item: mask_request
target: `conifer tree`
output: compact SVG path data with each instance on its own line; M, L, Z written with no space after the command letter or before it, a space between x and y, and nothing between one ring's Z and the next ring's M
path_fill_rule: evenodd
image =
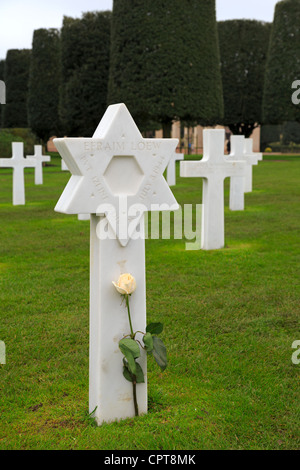
M221 65L224 99L224 117L223 124L228 126L234 134L241 134L249 137L255 128L262 123L262 104L265 72L271 24L262 22L249 20L230 20L218 23L221 61Z
M56 29L39 29L34 31L30 66L28 98L28 121L29 125L35 134L40 138L45 141L52 135L57 135L59 130L58 107L59 95L60 73L60 44L59 31Z
M64 133L70 136L92 136L107 107L107 94L109 65L111 12L92 12L83 14L82 19L75 19L64 16L61 34L61 83L59 109L59 113Z
M218 122L223 114L223 101L215 5L215 0L114 0L113 9L110 77L109 82L109 103L125 102L140 128L145 130L155 123L163 127L165 138L170 135L172 120L178 120L205 125L212 125Z
M300 0L283 0L276 4L273 26L270 41L270 45L266 73L263 103L263 116L265 124L278 124L290 121L300 122L300 104L296 105L292 100L292 95L297 91L291 87L295 82L300 80Z
M3 107L3 127L8 128L13 128L15 127L24 128L28 127L27 116L27 107L28 85L30 58L31 51L27 49L17 50L19 49L12 49L7 52L5 63L4 78L6 89L6 103Z

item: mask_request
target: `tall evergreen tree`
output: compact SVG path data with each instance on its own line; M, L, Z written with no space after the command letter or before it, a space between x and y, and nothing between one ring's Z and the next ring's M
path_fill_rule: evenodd
M59 130L58 107L59 97L60 44L59 31L56 29L39 29L34 31L30 66L28 99L28 124L36 135L45 141L52 135L57 135Z
M83 14L82 19L75 19L68 17L64 17L61 35L61 59L62 67L59 112L64 132L68 135L91 136L95 130L106 109L109 65L111 12L93 12Z
M27 107L28 85L30 58L31 51L27 49L19 50L13 49L8 51L6 56L4 78L6 89L6 104L3 108L3 127L9 128L12 127L17 127L24 128L28 127L27 116Z
M170 135L172 121L180 119L189 123L198 123L204 125L210 125L218 122L223 114L223 103L222 86L219 63L219 54L215 4L215 0L133 0L114 0L113 9L111 59L109 87L109 103L125 102L141 129L149 128L152 122L160 123L166 137Z
M262 123L262 104L265 72L271 24L257 21L247 20L231 20L218 23L221 61L221 65L224 99L224 117L223 124L227 125L234 134L241 134L249 137L255 128Z
M300 80L300 0L283 0L276 4L274 19L270 42L269 54L267 63L263 105L263 116L266 124L273 124L282 123L286 121L293 121L300 122L300 105L295 105L292 101L292 94L296 91L292 89L292 85L296 80Z

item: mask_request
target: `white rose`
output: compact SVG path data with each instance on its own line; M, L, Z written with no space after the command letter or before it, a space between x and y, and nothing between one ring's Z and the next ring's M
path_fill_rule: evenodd
M127 295L131 294L135 291L136 287L136 280L131 274L127 273L121 275L116 284L114 281L112 282L115 287L119 293L123 295Z

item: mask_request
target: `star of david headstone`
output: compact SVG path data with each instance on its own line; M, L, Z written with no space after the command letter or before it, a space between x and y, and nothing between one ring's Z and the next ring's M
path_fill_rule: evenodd
M146 325L145 238L132 236L137 233L143 235L144 225L144 213L151 209L152 204L161 205L167 210L168 205L174 210L178 205L163 175L165 169L178 143L178 139L147 139L143 138L129 112L124 104L109 106L92 138L71 138L55 139L55 144L72 175L54 210L69 214L90 214L90 351L89 374L89 409L99 425L103 423L135 416L132 394L132 384L125 379L122 372L122 355L117 344L128 332L128 318L119 294L113 286L111 281L117 281L120 274L131 273L136 279L137 288L130 298L130 307L132 322L136 331L145 331ZM136 393L140 413L147 413L147 366L146 355L143 350L139 359L145 376L145 382L138 384ZM110 231L116 236L111 238L99 236L98 228L103 222L108 224ZM140 209L135 216L130 216L130 209L135 205Z
M176 148L177 139L151 139L143 138L124 103L110 106L103 117L92 138L69 138L55 139L54 143L72 174L71 178L55 208L56 211L71 214L105 214L112 229L122 245L125 247L139 223L142 214L146 211L150 211L152 204L166 204L174 210L178 205L163 175L165 169ZM123 208L127 209L136 205L139 209L139 214L130 215L126 209L123 214ZM114 212L110 211L109 207L114 208Z

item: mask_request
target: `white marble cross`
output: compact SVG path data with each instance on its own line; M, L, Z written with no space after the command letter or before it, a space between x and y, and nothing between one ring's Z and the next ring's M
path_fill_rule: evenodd
M247 159L248 162L250 162L250 165L247 165L246 174L245 192L248 193L248 192L252 192L253 186L253 165L258 165L258 162L263 160L263 155L264 154L260 153L253 152L253 139L251 138L246 138L244 142L244 154Z
M62 158L61 163L61 170L64 171L69 171L69 170L64 160Z
M13 205L25 205L25 192L24 169L25 167L36 168L36 161L32 159L28 158L24 158L24 146L23 142L12 142L12 158L6 158L0 159L0 167L4 167L13 168Z
M132 394L132 384L123 377L122 355L118 347L119 341L130 332L126 309L111 281L118 281L120 274L129 273L136 278L137 287L130 299L130 306L133 329L145 332L146 322L145 247L144 232L144 213L151 209L152 204L167 204L173 211L179 207L163 175L165 169L178 143L178 139L144 139L140 133L128 110L124 104L109 106L92 138L71 138L55 139L55 145L71 172L72 176L54 210L69 214L90 214L90 331L89 408L99 424L134 416L135 412ZM144 352L139 360L145 375L145 383L137 384L137 399L140 413L147 413L147 397L146 356Z
M199 161L185 161L180 163L180 173L181 177L196 177L203 178L202 211L202 229L201 248L205 250L213 250L223 248L225 243L224 226L224 179L227 177L245 177L245 163L238 161L230 162L224 154L225 130L221 129L214 130L208 129L203 130L203 159Z
M29 155L25 158L33 159L36 161L35 174L35 184L38 185L42 185L43 183L43 162L49 162L51 161L51 157L47 155L47 156L42 154L42 146L40 145L35 145L34 148L34 155Z
M239 211L244 210L244 200L246 176L232 176L230 179L230 191L229 206L230 210L235 211ZM248 166L251 166L244 154L244 136L231 136L231 153L226 157L228 161L234 162L235 161L245 161L247 166L245 170L246 172Z
M166 178L169 185L170 186L175 186L176 184L176 161L183 160L184 160L184 154L175 152L172 157L167 167L167 178Z

